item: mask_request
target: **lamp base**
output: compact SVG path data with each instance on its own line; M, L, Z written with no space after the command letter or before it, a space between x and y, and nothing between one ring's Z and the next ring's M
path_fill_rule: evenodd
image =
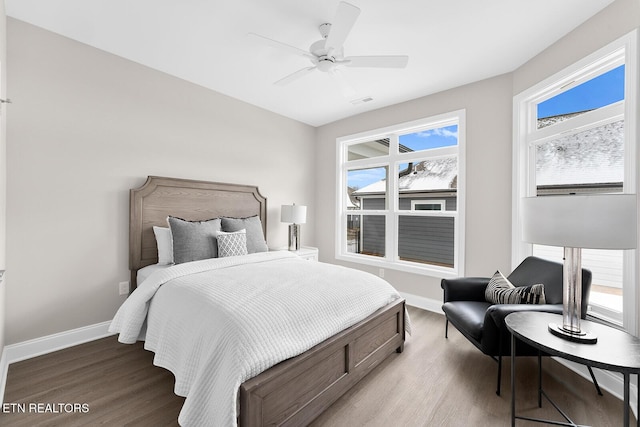
M566 330L560 325L555 323L551 323L548 325L548 329L552 334L564 339L574 342L586 344L595 344L597 341L597 336L589 332L583 330L579 332L574 332Z
M289 251L298 251L300 248L300 225L295 223L289 225L289 240L288 238Z

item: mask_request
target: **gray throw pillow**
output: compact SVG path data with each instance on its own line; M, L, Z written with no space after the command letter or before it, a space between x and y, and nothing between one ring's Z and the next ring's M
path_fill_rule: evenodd
M258 215L246 218L236 218L222 217L222 230L225 232L234 232L242 229L246 229L247 250L249 254L268 251L268 247L265 240L261 221Z
M529 286L515 287L500 271L496 271L485 290L485 299L492 304L545 304L544 284L536 284Z
M216 233L221 230L221 220L217 218L204 221L189 221L170 216L167 219L171 231L173 242L173 253L174 263L178 264L186 262L211 258L215 258L218 256L217 247Z

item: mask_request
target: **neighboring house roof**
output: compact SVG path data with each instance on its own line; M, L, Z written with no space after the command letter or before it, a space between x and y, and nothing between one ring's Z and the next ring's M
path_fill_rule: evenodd
M551 125L568 120L569 119L588 112L593 110L587 110L583 111L566 114L562 114L540 118L537 121L538 129L544 128Z
M414 165L409 173L400 176L398 180L400 192L412 192L442 190L450 190L456 188L457 180L457 157L443 157L441 158L425 160ZM358 196L375 193L384 193L386 190L386 180L380 180L357 190L353 194Z
M553 185L598 184L622 182L624 177L624 121L620 120L591 129L577 134L566 136L538 145L536 153L536 182L538 186Z

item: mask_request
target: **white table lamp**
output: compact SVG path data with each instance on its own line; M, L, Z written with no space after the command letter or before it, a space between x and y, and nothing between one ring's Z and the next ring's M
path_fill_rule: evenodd
M563 288L563 325L549 324L549 331L558 336L573 341L587 343L595 343L598 337L580 328L582 289L581 248L600 249L635 249L637 242L636 194L591 194L583 195L543 196L523 198L521 203L523 240L527 242L545 245L564 247Z
M293 204L294 205L281 205L281 222L286 223L290 223L289 228L289 237L288 242L290 251L295 251L300 249L300 224L306 223L306 216L307 206L297 205Z

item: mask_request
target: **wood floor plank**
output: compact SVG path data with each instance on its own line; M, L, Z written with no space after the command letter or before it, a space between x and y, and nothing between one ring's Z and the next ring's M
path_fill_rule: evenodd
M403 354L393 354L312 423L312 427L351 426L510 426L510 360L505 359L503 369L503 396L495 396L496 362L481 353L453 328L449 327L449 339L444 339L444 316L409 307L414 333L408 338ZM0 413L0 425L13 427L56 426L72 427L97 426L177 426L177 417L184 400L173 393L174 376L166 370L153 366L153 354L143 349L142 343L127 345L119 344L114 336L10 365L7 380L4 402L9 404L64 403L88 404L88 413ZM576 422L605 427L622 425L622 402L611 395L597 396L592 384L551 359L544 359L543 383L547 392ZM519 358L516 382L518 389L517 409L522 415L563 420L546 401L541 409L536 406L536 358ZM518 427L540 424L518 421Z

